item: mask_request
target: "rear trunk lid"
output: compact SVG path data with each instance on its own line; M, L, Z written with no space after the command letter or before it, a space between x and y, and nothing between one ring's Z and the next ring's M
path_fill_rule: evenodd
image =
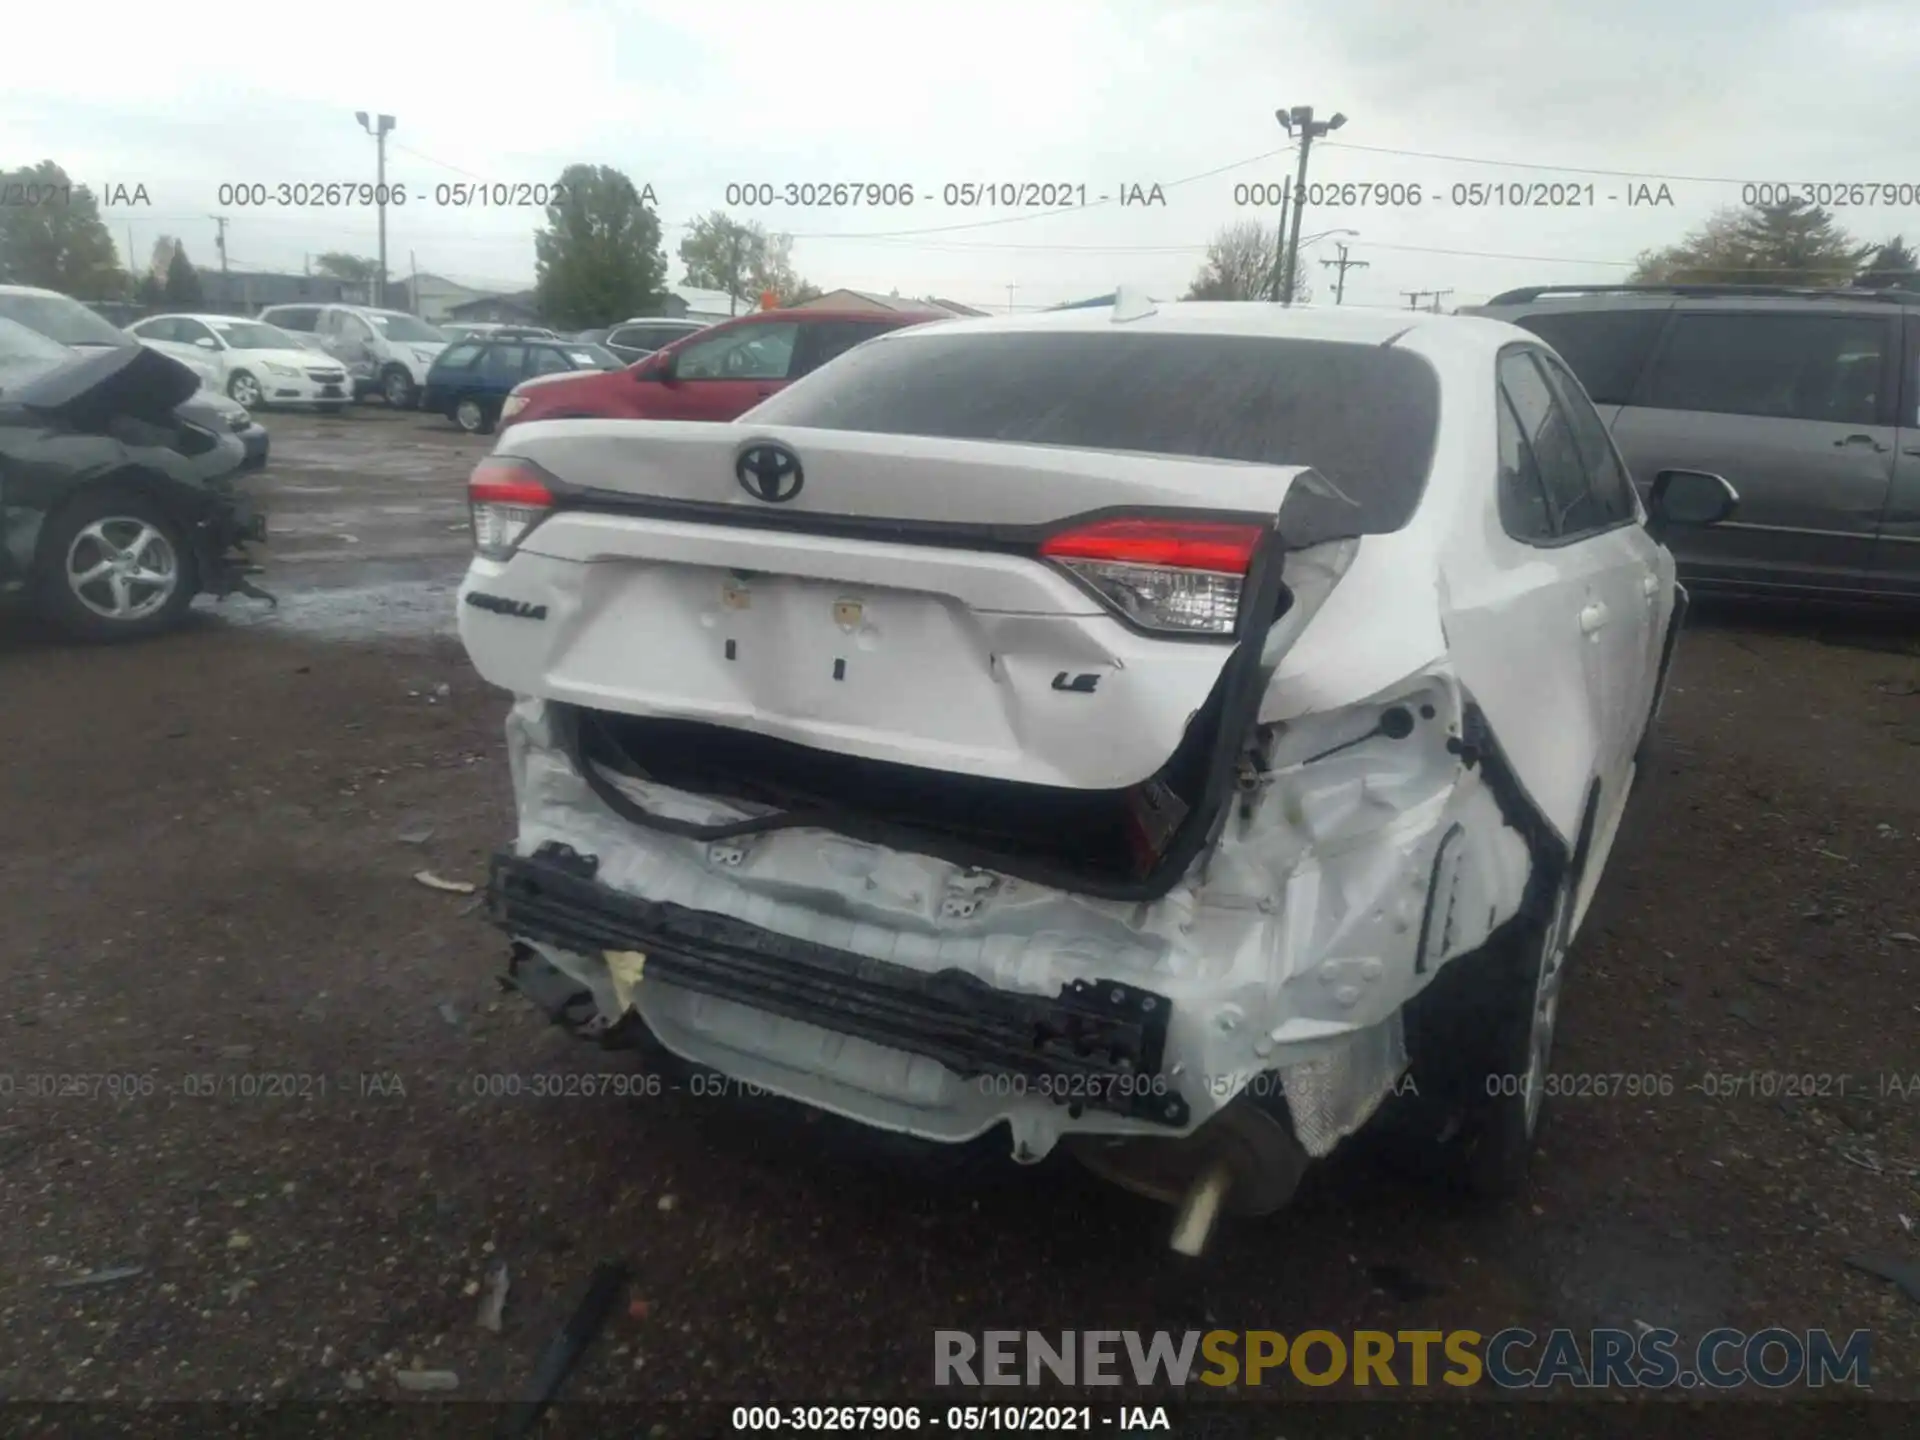
M1169 763L1241 654L1256 663L1267 628L1285 607L1274 521L1306 468L780 426L583 420L533 423L510 432L486 465L529 463L554 502L507 559L475 559L460 604L462 638L483 677L513 691L623 716L716 725L838 755L1010 783L1109 792L1148 782Z

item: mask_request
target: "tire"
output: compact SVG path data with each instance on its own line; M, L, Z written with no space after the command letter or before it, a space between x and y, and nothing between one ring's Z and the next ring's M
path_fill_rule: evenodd
M261 407L263 403L263 393L258 380L247 371L237 371L229 377L226 389L228 397L245 408L252 409Z
M398 365L389 367L382 373L379 390L389 407L397 409L416 409L418 398L417 388L406 370Z
M177 626L198 588L195 565L186 530L154 499L136 491L116 488L88 491L49 518L42 536L36 593L43 616L68 638L87 643L107 643L147 638ZM168 576L163 586L133 579L133 574Z
M1566 972L1576 872L1569 867L1550 896L1547 921L1518 917L1480 951L1448 963L1403 1014L1413 1082L1389 1124L1392 1148L1420 1172L1481 1201L1499 1203L1524 1192L1543 1110L1561 993Z
M464 395L457 400L450 411L450 418L463 432L474 435L484 435L491 432L495 422L492 407L479 396Z

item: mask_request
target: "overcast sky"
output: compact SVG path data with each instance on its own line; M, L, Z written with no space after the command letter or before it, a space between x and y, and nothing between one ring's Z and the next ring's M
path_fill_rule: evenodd
M531 283L537 212L436 207L434 187L464 181L550 181L570 162L610 163L657 193L672 273L683 225L724 202L728 183L874 182L913 185L911 207L735 210L795 239L796 267L815 283L1028 309L1136 284L1161 297L1182 293L1220 226L1276 213L1235 204L1235 185L1280 181L1295 165L1273 111L1302 103L1349 120L1312 154L1311 181L1421 184L1424 204L1307 209L1304 230L1355 229L1312 246L1311 259L1333 259L1337 239L1369 267L1348 273L1347 303L1405 305L1404 290L1451 289L1450 306L1518 284L1624 278L1633 258L1741 199L1741 182L1920 182L1920 4L1813 0L1446 0L1345 0L1308 6L1288 0L888 0L550 0L521 9L402 1L374 8L254 6L213 21L202 12L100 0L82 5L18 5L7 21L8 76L0 95L0 166L55 159L80 183L145 187L152 203L106 210L115 239L143 264L157 235L178 234L197 265L218 264L211 213L226 213L233 266L294 271L324 249L375 253L374 211L220 205L221 182L371 181L375 149L353 112L393 113L387 178L411 193L389 216L389 266L489 282ZM1074 213L948 207L941 188L965 181L1085 185L1090 206ZM1592 184L1592 209L1452 205L1455 184ZM1920 238L1919 205L1838 210L1861 239ZM1159 184L1165 206L1121 206L1121 188ZM1629 188L1668 186L1672 206L1629 207ZM1332 298L1332 272L1312 263L1317 298Z

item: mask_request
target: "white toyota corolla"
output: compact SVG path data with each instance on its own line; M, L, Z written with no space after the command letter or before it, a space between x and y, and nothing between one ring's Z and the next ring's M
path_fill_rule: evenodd
M955 1143L1001 1127L1016 1159L1035 1161L1061 1143L1111 1179L1182 1205L1173 1243L1195 1253L1220 1209L1259 1214L1283 1205L1305 1168L1392 1099L1397 1132L1488 1195L1518 1189L1536 1129L1567 956L1607 860L1685 610L1661 527L1716 523L1736 502L1722 478L1676 470L1653 480L1648 514L1579 382L1538 338L1501 322L1385 311L1134 301L1111 306L905 329L864 343L731 424L568 419L516 426L469 481L476 553L460 593L460 633L480 674L515 695L508 725L519 834L495 859L488 894L520 987L583 1034L636 1044L886 1130Z

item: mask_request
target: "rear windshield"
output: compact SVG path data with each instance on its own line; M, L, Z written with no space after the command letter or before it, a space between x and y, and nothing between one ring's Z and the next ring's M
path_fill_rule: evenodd
M1177 334L1059 332L921 335L857 347L749 412L745 420L826 429L1038 444L1315 468L1361 506L1363 533L1384 533L1404 526L1417 508L1432 456L1439 408L1438 377L1424 360L1408 352L1375 346L1263 337Z

